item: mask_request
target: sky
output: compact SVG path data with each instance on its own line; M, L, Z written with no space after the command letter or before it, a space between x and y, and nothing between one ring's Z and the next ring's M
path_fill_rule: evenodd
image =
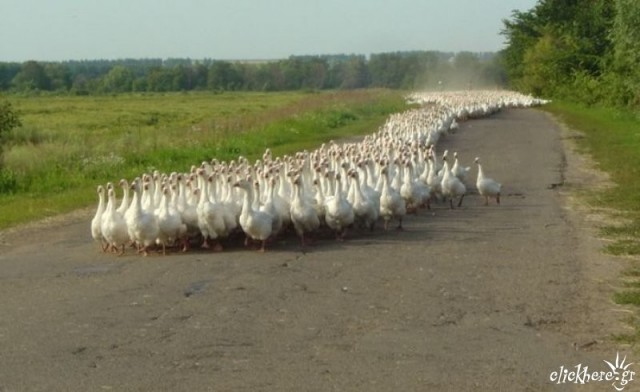
M0 61L49 61L136 58L177 58L237 60L286 58L292 55L347 54L362 54L414 50L466 51L483 52L501 50L505 41L499 33L503 26L502 19L510 17L512 10L529 10L538 0L0 0Z

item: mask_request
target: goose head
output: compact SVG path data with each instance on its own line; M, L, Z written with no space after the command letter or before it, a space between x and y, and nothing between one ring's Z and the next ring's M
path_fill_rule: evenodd
M247 190L250 188L251 184L249 180L245 179L241 179L239 180L233 184L233 187L240 188L246 190Z
M135 191L133 192L139 191L140 183L140 179L141 178L137 177L131 182L130 186L130 190Z

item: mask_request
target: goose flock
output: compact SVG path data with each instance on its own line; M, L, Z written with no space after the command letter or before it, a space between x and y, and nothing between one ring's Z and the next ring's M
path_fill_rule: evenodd
M192 167L188 172L146 173L130 182L122 178L118 184L122 191L120 202L116 201L116 186L112 183L97 186L98 206L91 224L92 237L99 243L103 252L110 251L122 255L131 247L146 256L152 248L166 254L167 247L187 251L194 246L221 251L231 237L244 236L246 247L257 241L262 252L272 239L295 232L304 248L319 231L329 232L342 242L349 231L374 230L377 223L382 222L386 231L394 221L401 230L404 216L424 208L431 208L432 202L447 202L452 209L456 200L460 207L467 190L466 181L471 170L459 163L457 154L444 151L441 156L436 152L438 140L457 127L458 121L486 116L504 108L540 105L546 101L507 91L466 91L461 92L420 92L411 94L406 99L419 107L389 117L380 129L357 143L325 143L314 151L303 151L290 156L274 157L268 148L259 161L251 162L243 156L230 162L221 162L215 159ZM479 158L474 158L479 170L475 186L487 205L490 197L500 202L501 183L485 176Z

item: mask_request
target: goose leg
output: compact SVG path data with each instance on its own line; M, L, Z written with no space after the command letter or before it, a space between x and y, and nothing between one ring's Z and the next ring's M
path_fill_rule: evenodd
M183 248L182 246L182 252L187 252L189 249L189 241L187 237L186 237L182 239Z
M458 205L458 207L461 207L464 196L464 193L460 198Z
M213 249L215 252L219 252L223 251L223 247L222 246L218 240L216 240L216 242L213 248Z
M121 252L119 252L118 256L121 256L125 254L125 244L123 244L122 247Z
M450 198L450 209L454 209L453 204L453 198Z
M488 204L488 196L483 197L485 198L485 202L484 205L487 206L488 206L489 202Z
M265 248L266 244L266 240L262 240L262 247L260 248L260 252L263 252L264 253L266 249Z
M500 205L500 193L498 193L496 197L497 204Z
M405 229L402 226L402 217L400 217L399 220L399 225L397 226L397 230L402 231Z
M162 251L163 255L166 255L166 246L164 242L162 242Z
M210 247L210 246L208 242L208 237L204 237L203 243L202 243L201 247L205 249L211 248Z

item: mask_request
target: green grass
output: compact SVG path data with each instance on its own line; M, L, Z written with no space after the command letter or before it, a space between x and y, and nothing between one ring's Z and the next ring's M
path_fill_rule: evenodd
M571 128L583 132L585 137L576 140L579 149L593 157L600 169L608 173L615 186L606 190L590 192L587 196L591 205L618 211L618 215L626 223L614 226L606 226L601 229L601 234L616 241L606 249L614 254L640 255L640 118L636 113L607 108L585 107L580 105L563 102L555 102L545 107L546 110L556 115Z
M603 249L608 253L615 255L635 256L640 255L640 114L611 108L586 107L566 102L555 102L543 108L558 117L571 128L583 132L584 138L575 139L579 150L590 155L595 161L600 169L607 172L615 185L604 190L594 190L583 196L587 198L590 205L610 211L613 219L624 223L605 226L600 229L600 234L612 241ZM628 265L621 278L621 288L614 294L613 299L617 304L640 306L640 263L637 257L629 257ZM637 343L640 339L640 318L637 313L627 321L636 328L634 333L614 336L615 340L626 343Z
M401 92L382 90L361 90L340 92L230 93L219 94L207 93L136 94L91 97L61 96L7 97L19 112L23 126L11 132L4 150L3 169L0 173L0 229L28 221L58 214L96 203L95 187L108 181L116 182L121 178L131 178L155 169L162 171L188 171L191 166L213 158L224 160L234 159L241 155L256 160L269 146L276 156L312 148L331 139L374 132L390 114L407 109Z

